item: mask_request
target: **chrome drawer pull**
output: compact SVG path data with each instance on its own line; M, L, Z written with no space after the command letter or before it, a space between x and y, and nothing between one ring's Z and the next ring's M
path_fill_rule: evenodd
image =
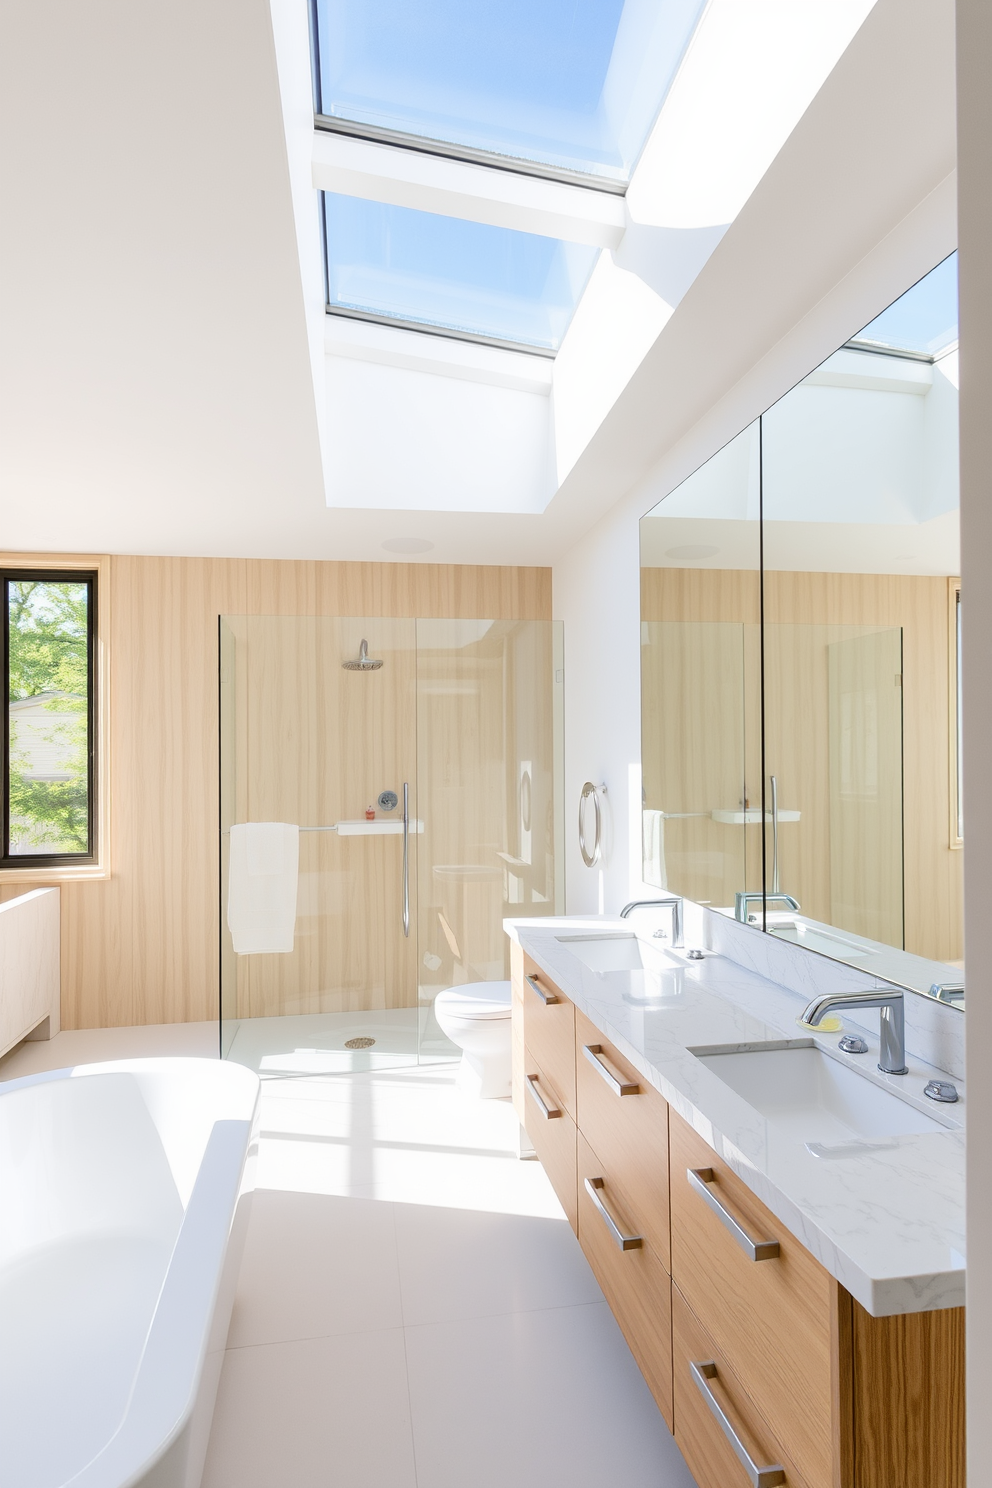
M639 1093L639 1084L619 1079L607 1062L600 1044L582 1046L584 1055L615 1095L621 1097Z
M532 990L545 1005L555 1004L559 1002L558 996L554 993L546 990L542 988L533 975L527 975L526 980Z
M641 1236L624 1234L613 1219L600 1196L600 1192L605 1186L602 1176L584 1180L585 1189L608 1229L613 1239L622 1251L626 1251L641 1248L643 1241Z
M763 1261L779 1257L781 1244L776 1240L754 1240L720 1201L709 1186L716 1180L713 1168L694 1169L687 1169L687 1177L690 1185L726 1227L740 1247L752 1261Z
M760 1466L756 1464L709 1386L708 1381L718 1377L717 1367L714 1361L690 1362L689 1367L696 1384L743 1467L753 1488L774 1488L787 1482L784 1469L779 1465Z
M549 1120L561 1117L563 1112L558 1108L547 1105L540 1093L537 1086L538 1075L531 1075L526 1077L527 1088L544 1119Z

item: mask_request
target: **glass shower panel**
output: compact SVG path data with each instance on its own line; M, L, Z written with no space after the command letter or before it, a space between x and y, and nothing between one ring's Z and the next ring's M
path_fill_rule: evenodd
M403 786L407 783L411 831L416 832L416 629L413 620L260 616L223 618L221 623L222 867L222 1052L267 1073L319 1074L417 1059L416 934L404 934ZM269 846L263 823L299 826L294 923L281 950L261 939L237 896L254 892L252 874L273 897L280 892L278 872L264 880ZM417 855L408 854L409 895L416 904ZM360 655L363 640L376 667L349 667ZM247 854L240 881L231 870L235 851Z
M416 840L419 865L418 961L421 1013L421 1058L451 1058L451 1048L431 1014L435 994L451 985L509 979L508 943L501 924L505 916L534 917L562 912L561 804L555 792L560 780L562 690L561 627L550 621L424 620L417 621L417 673L418 799L425 830Z
M433 999L442 987L509 976L503 917L552 914L562 909L561 705L563 688L560 627L549 622L223 616L220 625L221 863L221 1053L271 1076L336 1073L459 1056L432 1017Z

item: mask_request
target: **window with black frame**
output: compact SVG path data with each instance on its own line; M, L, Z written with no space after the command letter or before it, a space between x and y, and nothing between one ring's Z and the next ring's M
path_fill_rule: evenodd
M3 660L5 670L3 748L3 868L89 863L96 859L96 627L97 607L96 574L92 572L1 569L3 603Z

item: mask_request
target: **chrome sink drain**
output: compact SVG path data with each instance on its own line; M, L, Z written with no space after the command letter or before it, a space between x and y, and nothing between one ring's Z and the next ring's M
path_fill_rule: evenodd
M355 1037L344 1042L344 1048L348 1050L366 1049L372 1047L375 1043L375 1039L370 1037Z

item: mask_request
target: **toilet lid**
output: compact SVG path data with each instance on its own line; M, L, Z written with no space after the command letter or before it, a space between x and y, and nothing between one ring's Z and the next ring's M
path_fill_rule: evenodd
M477 1019L492 1019L509 1018L511 1014L511 983L507 981L491 981L459 985L440 992L435 999L435 1007L439 1006L454 1016Z

